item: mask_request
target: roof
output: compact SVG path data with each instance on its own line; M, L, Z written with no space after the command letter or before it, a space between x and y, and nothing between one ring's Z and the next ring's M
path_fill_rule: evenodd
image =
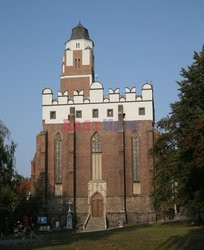
M89 38L89 34L88 29L86 29L79 21L79 24L75 27L72 29L72 32L70 40L81 39L92 40Z

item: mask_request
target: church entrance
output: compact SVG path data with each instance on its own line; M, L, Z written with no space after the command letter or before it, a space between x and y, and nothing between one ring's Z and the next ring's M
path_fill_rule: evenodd
M92 196L91 201L91 211L92 217L103 217L104 213L104 209L103 198L101 194L100 193L96 193Z

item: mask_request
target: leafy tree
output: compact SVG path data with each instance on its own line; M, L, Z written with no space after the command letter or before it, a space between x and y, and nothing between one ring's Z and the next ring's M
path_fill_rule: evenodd
M14 180L16 176L15 165L15 160L14 155L16 147L16 144L11 140L10 139L10 133L9 131L1 121L0 122L0 174L1 172L0 179L0 189L6 185L12 186L13 184L13 180Z
M1 213L0 220L1 227L0 230L4 233L8 233L11 229L13 222L14 218L13 213L17 200L17 196L15 190L16 182L18 178L16 177L18 176L15 170L15 160L14 155L16 147L16 145L10 138L10 133L9 131L4 124L0 121L0 215Z
M42 198L40 192L36 192L36 196L28 197L27 186L29 180L18 174L15 168L15 159L14 155L15 151L17 145L10 139L10 133L4 124L0 120L0 233L7 234L12 232L15 222L18 220L22 221L23 217L26 215L30 218L32 222L36 222L40 207L42 206L41 202Z
M35 185L35 194L31 196L28 195L28 188L29 180L18 174L15 168L15 159L14 155L15 151L17 145L11 140L9 131L4 124L0 120L0 233L6 234L11 233L17 220L22 221L24 216L28 216L31 222L35 224L42 208L44 203L44 197L42 181L40 179Z
M155 209L167 213L173 209L174 204L178 204L185 207L189 213L197 213L204 212L204 128L204 45L200 53L194 52L193 64L185 69L182 68L181 72L182 80L178 82L179 90L179 100L171 105L171 112L169 116L159 121L157 125L160 132L152 152L156 159L153 182L154 186L154 191L152 196Z

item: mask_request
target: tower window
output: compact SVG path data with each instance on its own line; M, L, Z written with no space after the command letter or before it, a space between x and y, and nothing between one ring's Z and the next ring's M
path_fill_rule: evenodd
M94 118L98 118L98 109L93 109L92 112L92 117Z
M76 48L80 48L80 43L76 43Z
M50 111L50 119L56 119L56 111Z
M140 107L139 110L139 115L145 115L145 108L144 107Z
M113 109L108 109L107 112L107 117L113 117Z
M81 61L79 60L81 59L76 59L75 58L74 63L75 68L80 68Z
M77 68L77 59L75 59L75 63L74 61L75 68Z
M82 118L82 111L81 110L77 110L76 113L76 118Z
M80 66L80 59L78 59L78 69Z

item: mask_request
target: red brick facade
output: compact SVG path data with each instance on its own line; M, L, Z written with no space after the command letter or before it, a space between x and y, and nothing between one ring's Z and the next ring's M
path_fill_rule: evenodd
M140 154L141 176L141 195L133 194L133 185L132 152L132 130L125 131L125 144L123 144L123 131L104 131L104 124L99 125L101 131L97 131L101 137L102 143L102 178L107 184L107 194L106 198L108 203L106 209L106 214L113 213L117 214L120 206L124 211L124 198L126 198L126 213L133 213L142 214L145 212L147 217L151 209L149 201L149 196L151 189L151 179L152 175L153 161L149 153L153 143L153 129L151 121L141 121L139 130ZM91 160L91 139L95 131L75 131L75 147L74 144L74 131L64 131L64 124L54 125L48 125L44 124L43 129L44 133L40 133L37 137L37 145L36 154L32 166L32 178L34 182L41 171L47 175L49 188L54 194L55 174L55 136L60 132L62 139L62 186L63 194L70 198L74 199L74 186L75 190L76 200L81 199L82 206L76 205L76 212L84 214L88 213L88 205L87 201L88 195L88 183L92 178L91 169L92 165ZM145 200L140 202L140 206L136 205L138 198ZM124 149L125 151L125 181L124 178ZM126 193L124 193L124 185L126 185ZM46 153L48 158L46 167ZM74 177L76 174L76 177L74 185ZM47 148L45 148L46 144L47 139ZM85 198L85 205L83 200Z
M84 92L84 96L87 97L89 96L89 94L90 78L86 76L82 77L82 75L90 75L92 79L91 78L91 82L93 81L94 77L94 58L92 49L89 49L90 63L89 65L82 65L82 50L73 51L73 66L66 66L66 60L67 60L66 56L66 52L65 50L64 57L64 61L63 63L64 67L64 71L61 76L61 92L63 93L66 91L68 91L70 97L73 97L73 92L77 90L83 90ZM80 60L80 67L75 67L75 60L79 60L78 59ZM76 76L73 78L64 78L62 77L70 76ZM80 77L75 77L78 76Z

